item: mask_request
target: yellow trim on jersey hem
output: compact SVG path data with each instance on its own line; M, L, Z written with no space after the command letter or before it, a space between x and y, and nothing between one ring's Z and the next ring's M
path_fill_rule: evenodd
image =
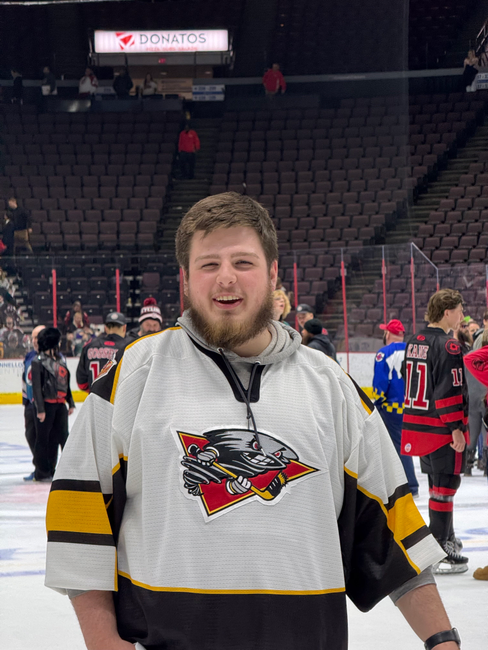
M112 472L112 476L118 471L120 470L120 461L121 459L125 461L126 462L128 462L128 457L123 455L124 454L119 454L119 462L113 467Z
M300 591L256 589L242 590L218 589L202 589L175 587L158 587L149 585L135 580L128 574L118 570L119 575L129 580L134 585L151 591L162 592L184 593L205 594L225 595L229 594L244 595L264 594L275 595L322 595L332 593L341 593L345 592L345 587L322 590L308 590Z
M414 570L420 575L421 569L411 560L401 540L425 526L425 522L416 507L411 493L397 499L393 507L388 511L383 503L381 499L358 484L357 489L369 498L377 502L384 514L389 528L393 534L394 540L402 550L407 560ZM357 481L358 475L350 470L345 466L344 471Z
M180 330L181 328L179 325L174 327L167 328L159 332L151 333L137 339L131 343L127 345L124 349L124 354L130 348L143 339L158 335L168 331ZM110 399L110 403L114 404L115 395L119 377L121 367L123 359L123 355L122 358L118 364L115 374Z

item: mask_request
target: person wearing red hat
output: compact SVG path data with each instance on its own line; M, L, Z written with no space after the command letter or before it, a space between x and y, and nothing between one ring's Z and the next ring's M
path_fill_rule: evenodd
M414 497L418 496L419 485L416 477L412 457L401 455L401 439L402 431L405 385L402 375L402 366L405 354L405 348L404 337L405 329L400 320L394 319L385 324L380 324L380 329L384 331L383 339L384 347L379 350L375 359L373 385L373 397L377 408L389 433L396 450L400 458L406 474L409 488Z

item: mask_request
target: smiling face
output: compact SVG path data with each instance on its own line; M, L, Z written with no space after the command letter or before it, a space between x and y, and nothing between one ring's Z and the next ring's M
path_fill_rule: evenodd
M277 276L277 261L272 262L269 268L261 242L256 232L250 227L218 228L206 236L203 231L197 231L192 238L188 272L184 272L185 292L192 322L199 333L209 345L233 350L245 356L259 355L271 340L267 326L272 318L273 301L272 296Z

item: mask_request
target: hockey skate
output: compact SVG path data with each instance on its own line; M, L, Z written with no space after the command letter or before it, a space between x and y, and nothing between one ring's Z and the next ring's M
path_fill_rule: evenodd
M453 546L454 546L454 550L456 553L460 553L463 548L463 544L461 540L455 536L454 532L449 539L448 541L452 542Z
M468 570L468 558L461 555L456 551L455 543L449 540L447 541L438 541L446 554L445 558L433 566L433 573L438 575L441 574L450 574L463 573Z

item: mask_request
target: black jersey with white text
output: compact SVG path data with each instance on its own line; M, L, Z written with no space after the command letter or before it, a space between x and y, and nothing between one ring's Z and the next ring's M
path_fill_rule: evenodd
M452 442L452 432L457 429L464 431L467 438L468 408L468 399L462 352L459 342L445 333L441 328L427 327L407 341L402 372L405 382L405 396L401 451L403 455L422 456L428 454Z
M90 341L83 347L76 373L76 378L78 385L81 390L89 392L92 384L97 378L103 368L108 361L113 361L118 351L124 349L129 341L117 334L113 333L109 334L104 334Z

